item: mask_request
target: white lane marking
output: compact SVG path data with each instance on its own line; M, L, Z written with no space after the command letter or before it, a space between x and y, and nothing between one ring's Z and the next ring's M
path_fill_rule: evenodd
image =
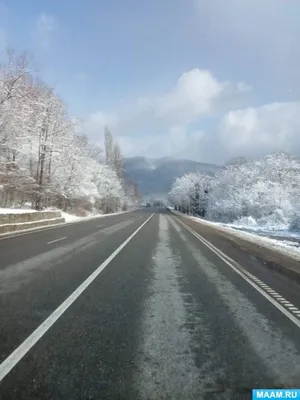
M59 242L57 241L61 241L67 239L67 237L63 237L49 242L47 242L48 245L54 243Z
M255 283L254 279L254 275L250 273L244 268L203 237L183 222L177 218L177 221L183 226L200 241L213 252L221 259L231 268L245 280L255 289L261 294L280 311L291 321L300 329L300 315L296 311L300 310L296 307L292 314L288 308L287 309L288 305L293 306L293 304L285 300L280 302L265 290L267 285L263 284ZM273 291L277 294L279 293ZM279 304L282 303L283 305Z
M99 225L97 225L96 228L99 228L105 225L103 224Z
M5 377L19 362L29 351L43 336L75 301L89 286L98 276L121 251L137 234L147 223L154 215L153 213L145 222L140 225L138 229L125 240L102 264L78 287L59 307L54 310L46 320L23 342L0 364L0 383Z

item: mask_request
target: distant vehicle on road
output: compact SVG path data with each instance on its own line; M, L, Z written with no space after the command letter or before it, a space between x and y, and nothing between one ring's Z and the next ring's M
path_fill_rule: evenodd
M151 205L152 204L148 203L147 202L146 207L151 207Z

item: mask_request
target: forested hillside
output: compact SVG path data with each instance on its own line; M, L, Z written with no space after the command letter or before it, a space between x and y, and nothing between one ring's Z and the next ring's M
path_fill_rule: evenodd
M139 189L142 195L146 197L152 196L167 197L167 193L170 191L173 182L176 177L192 172L201 172L210 175L218 171L220 167L216 165L189 160L172 158L173 157L158 158L158 159L143 157L124 158L124 167L129 177L138 183Z

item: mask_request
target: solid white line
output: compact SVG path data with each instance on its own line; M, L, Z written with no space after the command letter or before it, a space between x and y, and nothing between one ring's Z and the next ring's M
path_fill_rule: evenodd
M49 242L46 243L48 244L57 243L55 242L61 241L67 239L67 237L63 237Z
M280 304L270 295L253 281L253 279L248 277L252 274L250 274L241 266L207 240L184 223L181 220L177 219L179 223L183 226L200 241L213 252L238 274L271 303L299 328L300 328L300 322L298 318L297 318L283 306ZM238 265L237 268L234 264ZM290 304L292 303L286 302Z
M105 225L103 224L96 226L96 228L99 228Z
M19 346L0 364L0 383L5 377L18 363L28 352L43 336L54 324L75 301L88 287L98 276L105 268L138 233L154 215L153 213L145 222L140 225L138 229L125 240L102 264L78 287L49 317Z

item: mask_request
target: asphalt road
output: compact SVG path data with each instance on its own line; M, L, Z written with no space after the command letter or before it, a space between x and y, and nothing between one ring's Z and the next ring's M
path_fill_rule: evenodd
M162 209L146 209L23 234L0 240L0 400L11 400L144 399L250 399L252 388L300 387L300 284L274 270L266 268L249 253L242 252L239 248L227 248L225 243L211 235L207 236L200 225L188 223Z

